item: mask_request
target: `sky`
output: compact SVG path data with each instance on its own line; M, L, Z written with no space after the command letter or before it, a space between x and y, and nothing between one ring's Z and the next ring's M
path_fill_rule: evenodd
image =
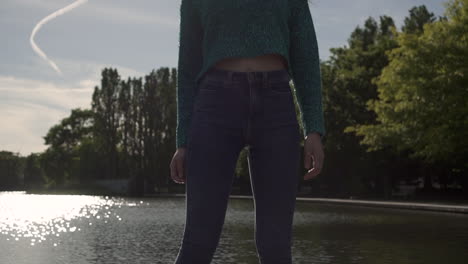
M43 138L51 127L70 115L71 110L75 108L91 108L91 98L94 87L100 84L100 72L105 67L116 67L123 80L129 77L141 77L160 67L177 67L179 27L179 14L180 0L83 0L74 8L38 26L39 22L51 14L75 2L75 0L1 0L0 11L0 78L0 151L12 151L23 156L44 151L47 147L44 142ZM349 35L358 26L362 26L367 18L372 17L376 19L383 15L392 16L399 30L411 7L425 5L436 17L444 15L444 0L313 0L309 5L317 36L321 60L327 60L330 55L329 48L346 46ZM33 43L59 68L60 73L45 59L41 57L30 40L31 34L36 27Z

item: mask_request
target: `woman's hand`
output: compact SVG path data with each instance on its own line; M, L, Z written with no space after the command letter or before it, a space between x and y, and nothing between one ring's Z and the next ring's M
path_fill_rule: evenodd
M185 183L184 164L185 164L186 148L178 148L173 156L173 157L170 164L171 176L174 182L181 184Z
M304 167L309 170L304 176L304 180L308 180L313 178L317 176L321 171L323 165L324 155L323 148L319 132L310 132L306 137L304 145ZM310 170L312 163L314 166Z

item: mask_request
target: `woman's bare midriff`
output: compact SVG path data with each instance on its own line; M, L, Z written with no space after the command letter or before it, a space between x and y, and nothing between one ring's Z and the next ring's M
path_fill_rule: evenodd
M276 70L287 69L287 63L285 58L281 55L275 53L273 54L268 54L252 57L231 57L223 59L217 62L213 67L226 70L233 71L247 72L254 71L272 71Z

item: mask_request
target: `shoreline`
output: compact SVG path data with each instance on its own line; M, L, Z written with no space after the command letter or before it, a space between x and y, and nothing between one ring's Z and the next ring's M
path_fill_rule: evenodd
M438 212L460 213L464 214L468 214L468 205L459 205L438 203L422 202L414 202L410 201L406 202L400 201L379 201L375 200L353 199L327 198L317 198L301 197L297 197L296 200L298 202L311 202L329 204L349 205L356 206L363 206L385 208L407 209L412 210L418 210ZM152 194L150 195L146 195L143 197L185 197L185 194ZM233 198L236 199L253 199L253 196L243 195L230 195L229 199Z
M296 202L309 202L327 204L374 207L381 208L407 209L412 210L427 211L451 213L468 214L468 203L452 203L445 201L434 201L430 202L405 200L404 201L398 200L374 200L350 198L330 198L306 197L296 196ZM186 193L171 193L147 194L140 196L123 195L118 193L100 192L83 193L79 192L76 193L67 191L63 192L42 192L31 192L28 194L57 194L72 195L76 194L83 195L90 195L113 196L132 198L152 198L165 197L169 198L178 197L184 198ZM249 195L236 195L232 194L228 197L231 199L253 199L253 196Z

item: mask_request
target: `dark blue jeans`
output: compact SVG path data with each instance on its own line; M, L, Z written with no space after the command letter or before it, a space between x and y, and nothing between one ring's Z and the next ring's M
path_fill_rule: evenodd
M290 77L286 69L270 71L236 72L215 68L211 68L201 79L195 99L191 124L188 130L187 149L185 161L186 191L186 220L184 234L175 264L185 263L206 264L211 262L219 241L223 226L229 197L235 174L235 168L240 152L244 147L248 147L248 162L255 209L255 240L257 253L260 263L269 264L292 263L291 249L292 243L292 224L299 178L300 144L301 136L291 89L289 83Z

